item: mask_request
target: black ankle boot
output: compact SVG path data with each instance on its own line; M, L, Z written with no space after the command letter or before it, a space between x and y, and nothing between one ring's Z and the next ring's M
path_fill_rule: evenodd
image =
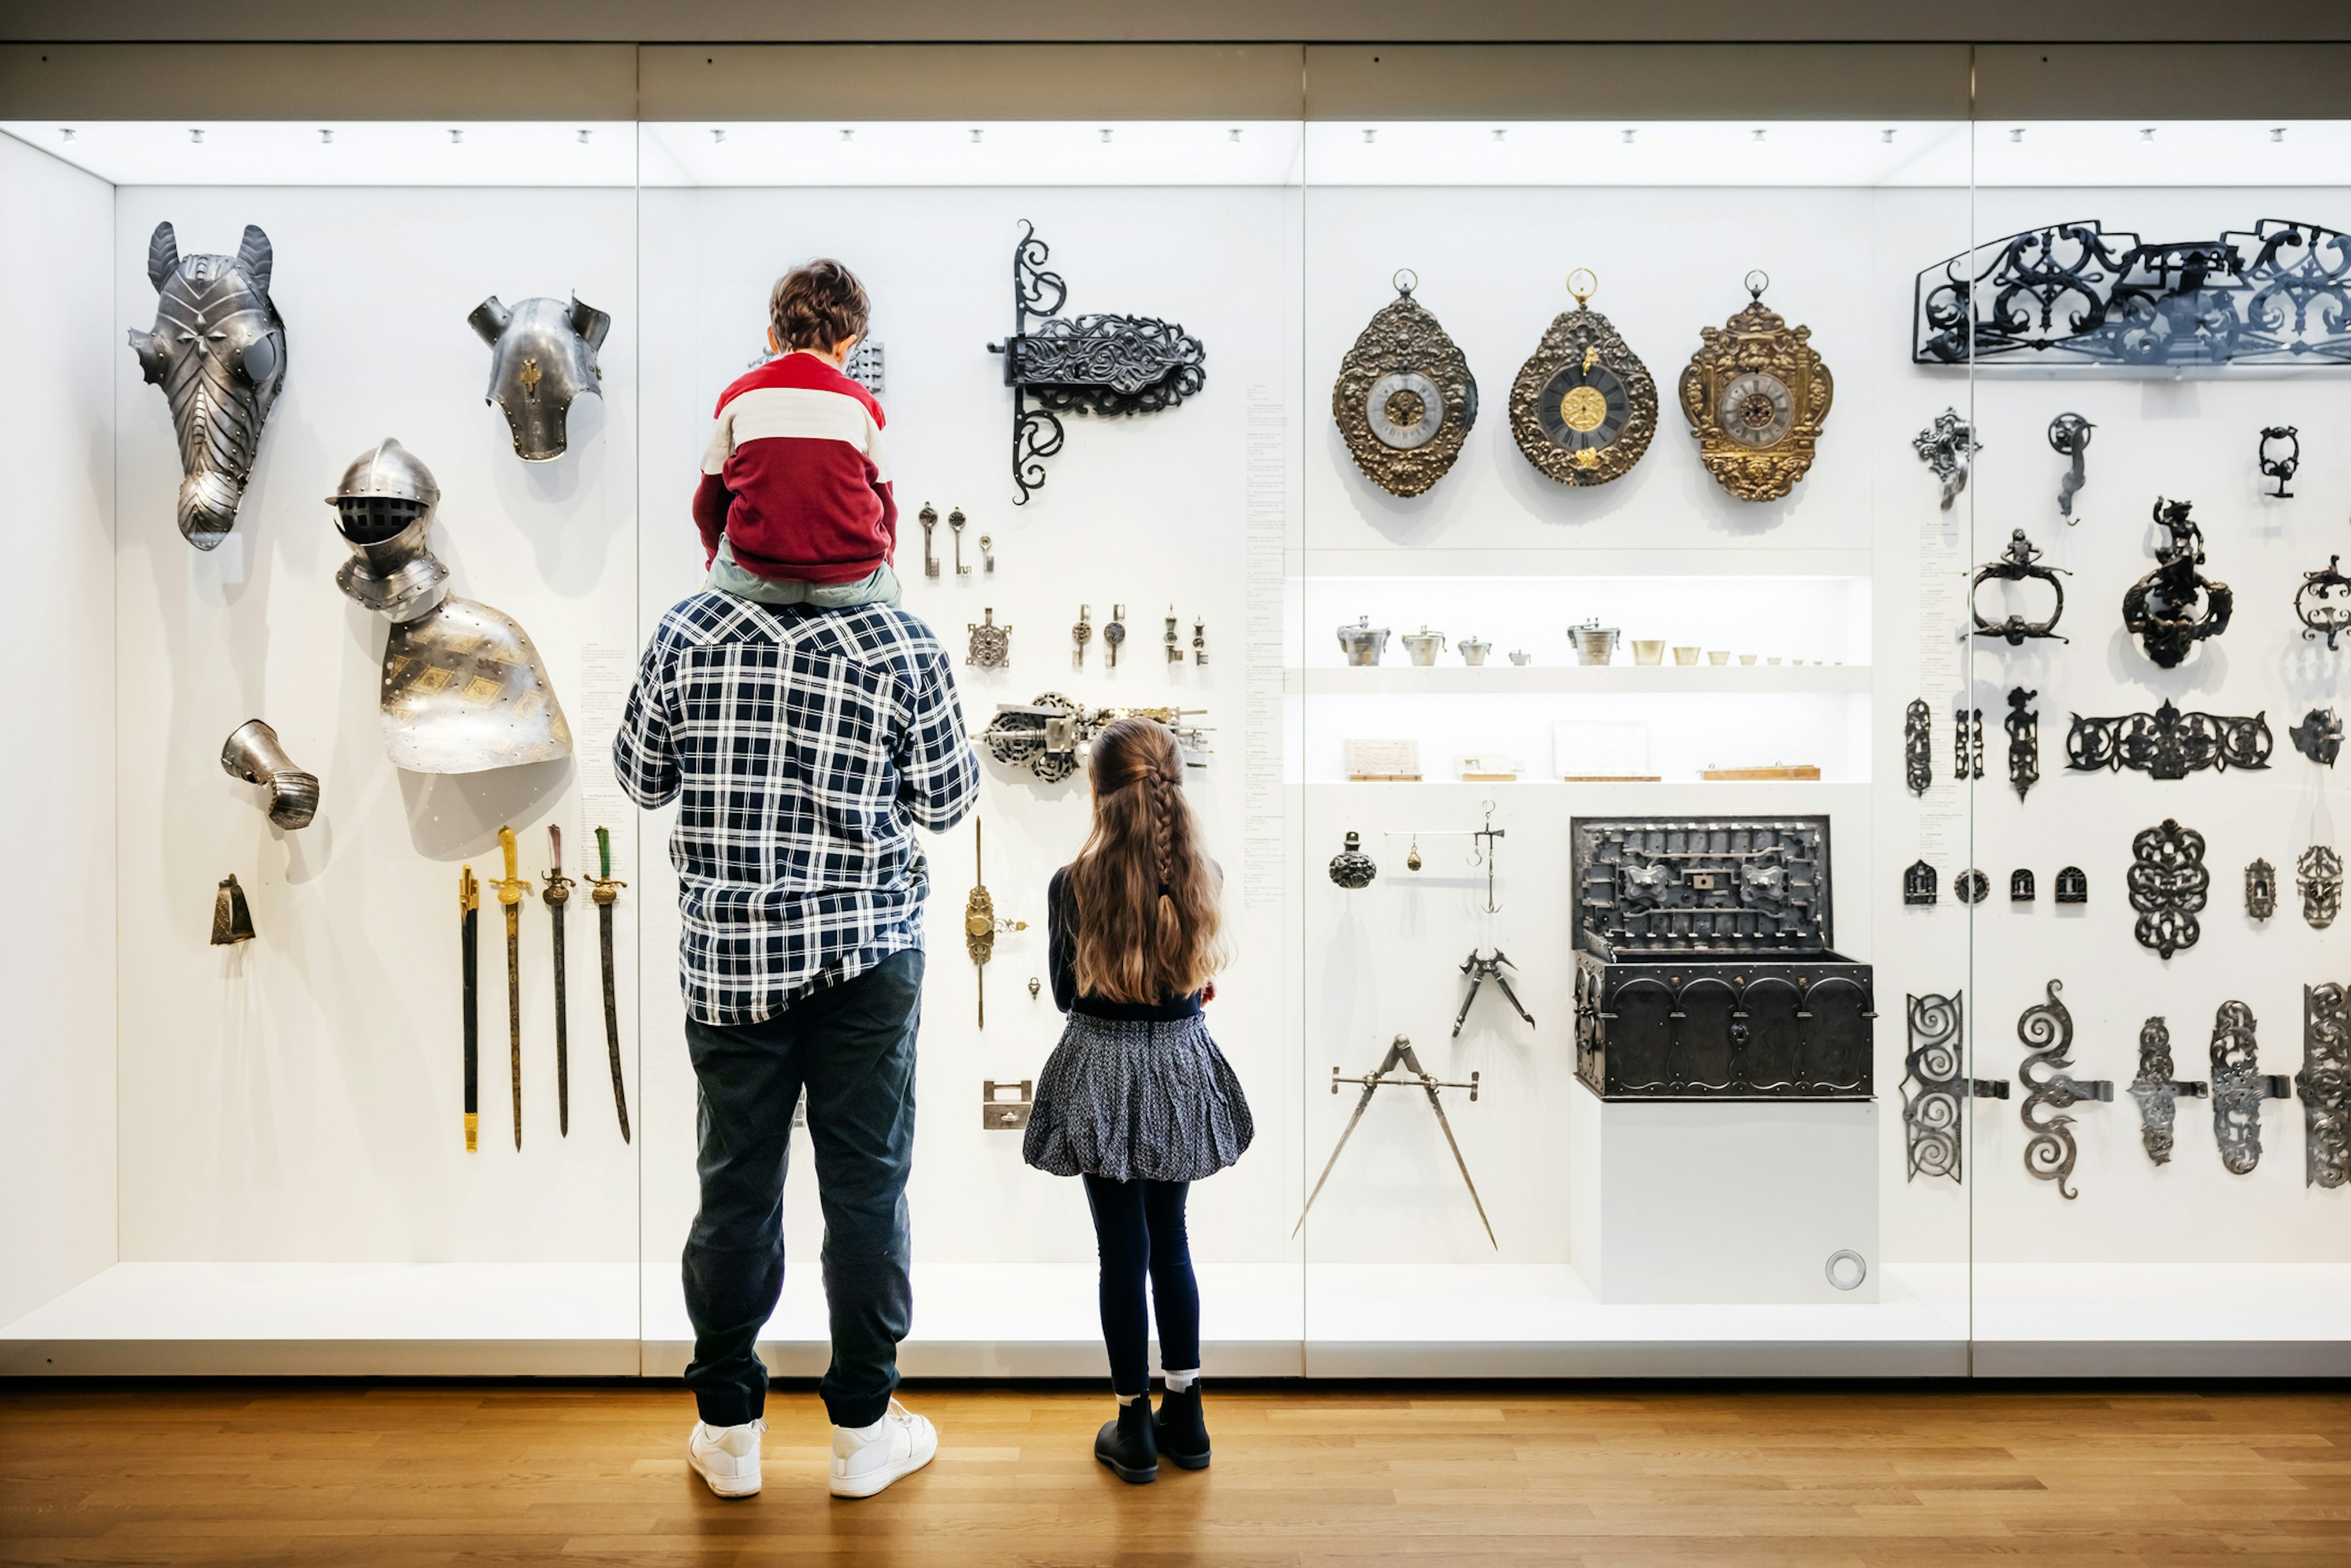
M1165 1392L1154 1422L1157 1449L1181 1468L1191 1470L1205 1468L1210 1463L1211 1448L1204 1420L1201 1386L1196 1378L1186 1390Z
M1101 1427L1095 1444L1095 1457L1130 1485L1155 1482L1158 1467L1150 1402L1147 1392L1120 1407L1118 1418Z

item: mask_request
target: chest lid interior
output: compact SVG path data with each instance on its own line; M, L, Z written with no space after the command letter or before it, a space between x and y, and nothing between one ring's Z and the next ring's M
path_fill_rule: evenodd
M1575 941L1604 958L1657 953L1823 953L1833 945L1829 819L1824 815L1679 818L1577 817L1571 823Z

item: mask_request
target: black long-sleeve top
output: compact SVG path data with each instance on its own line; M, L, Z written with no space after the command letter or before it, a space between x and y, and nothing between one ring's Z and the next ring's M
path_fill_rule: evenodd
M1057 1007L1065 1013L1072 1012L1113 1021L1178 1021L1202 1012L1202 992L1150 1004L1121 1002L1078 995L1074 969L1076 904L1067 865L1054 872L1048 889L1049 956L1052 989Z

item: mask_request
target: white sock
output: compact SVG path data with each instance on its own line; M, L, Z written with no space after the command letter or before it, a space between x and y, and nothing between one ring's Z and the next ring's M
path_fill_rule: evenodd
M1122 1407L1132 1405L1139 1396L1116 1395L1116 1398Z
M1199 1378L1199 1368L1179 1370L1170 1369L1164 1372L1165 1386L1168 1393L1179 1393L1187 1390Z

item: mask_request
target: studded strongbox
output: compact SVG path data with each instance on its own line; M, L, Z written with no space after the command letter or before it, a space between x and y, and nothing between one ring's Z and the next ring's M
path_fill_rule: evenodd
M1572 821L1577 1073L1604 1100L1708 1099L1872 1099L1875 988L1871 967L1834 951L1828 817L1576 818Z

